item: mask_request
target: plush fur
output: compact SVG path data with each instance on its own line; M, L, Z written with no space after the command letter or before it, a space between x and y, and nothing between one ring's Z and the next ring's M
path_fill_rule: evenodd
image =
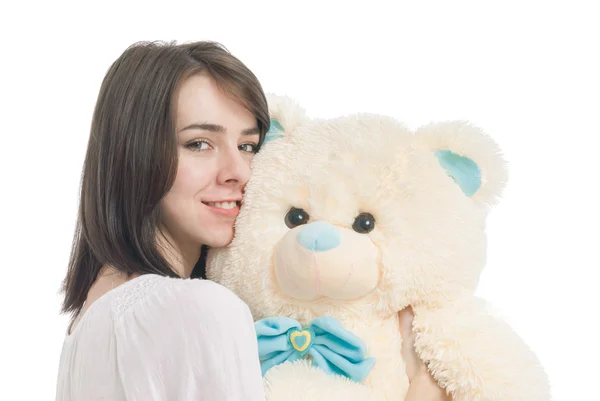
M454 400L542 401L550 399L547 378L536 357L508 325L488 312L485 302L473 297L486 259L485 220L490 207L498 201L507 178L504 160L496 143L478 128L461 121L430 124L413 132L391 117L361 114L326 120L307 119L304 110L288 97L269 96L271 116L284 128L280 136L266 143L254 160L252 180L248 183L243 207L237 220L235 238L229 247L209 252L207 277L229 287L249 305L256 320L276 316L292 317L305 326L318 316L332 316L366 343L368 355L376 358L376 365L361 385L339 376L328 375L303 360L274 367L264 377L269 400L403 400L408 387L396 313L411 304L415 313L413 329L417 333L416 350L441 386L451 393ZM310 217L307 223L323 221L340 230L340 245L324 252L313 252L298 244L298 235L306 225L290 228L285 221L290 208L302 208ZM434 153L442 148L473 161L479 169L481 185L473 195L467 195L443 167ZM375 228L369 233L355 233L352 225L359 213L369 213L375 218Z

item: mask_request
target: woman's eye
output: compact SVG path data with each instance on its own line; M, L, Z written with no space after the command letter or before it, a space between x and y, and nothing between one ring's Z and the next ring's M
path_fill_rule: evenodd
M247 143L239 146L239 149L242 151L252 153L256 153L257 151L257 145L252 143Z
M207 150L211 148L211 145L206 141L197 140L186 144L186 148L190 149L194 151L202 151Z

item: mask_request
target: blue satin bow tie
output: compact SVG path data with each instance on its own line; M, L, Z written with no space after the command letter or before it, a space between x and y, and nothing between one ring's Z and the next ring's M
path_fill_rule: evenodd
M315 319L308 328L303 328L296 320L285 317L264 318L255 323L258 342L259 356L263 375L271 368L284 362L291 362L302 358L307 354L312 357L312 365L317 367L330 374L338 374L360 383L366 378L375 363L375 358L365 358L366 346L359 338L343 328L338 321L330 317L320 317Z

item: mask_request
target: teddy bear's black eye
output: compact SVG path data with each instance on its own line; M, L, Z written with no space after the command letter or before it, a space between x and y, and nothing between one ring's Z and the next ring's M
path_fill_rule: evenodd
M298 208L292 207L288 212L285 217L285 222L288 228L293 228L303 224L307 223L309 219L308 213L302 209Z
M352 227L354 231L361 234L370 232L374 229L375 225L375 219L371 214L367 213L360 213L356 218L354 222Z

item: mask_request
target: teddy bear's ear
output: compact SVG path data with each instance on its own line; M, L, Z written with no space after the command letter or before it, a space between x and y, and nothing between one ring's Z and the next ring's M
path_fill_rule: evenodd
M449 122L432 123L419 128L415 133L415 139L419 147L433 153L440 165L448 176L455 181L464 194L479 203L490 205L495 204L501 195L507 180L507 170L505 160L497 143L479 128L463 121L447 121Z
M289 97L272 94L266 94L269 109L270 119L270 128L266 134L264 143L283 138L292 134L293 132L306 118L305 110Z

